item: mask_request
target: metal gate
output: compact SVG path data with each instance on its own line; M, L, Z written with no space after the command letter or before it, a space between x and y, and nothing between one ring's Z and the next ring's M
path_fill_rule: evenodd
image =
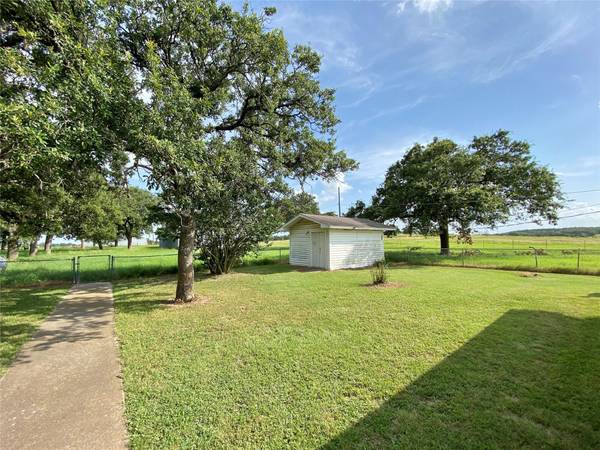
M90 255L78 256L74 258L74 279L75 283L85 282L106 281L111 280L114 257L105 253L104 255Z

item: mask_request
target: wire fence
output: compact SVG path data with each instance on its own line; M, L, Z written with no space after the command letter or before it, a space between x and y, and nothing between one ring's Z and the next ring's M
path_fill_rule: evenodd
M506 248L477 248L447 249L444 253L438 248L404 247L386 246L385 253L387 262L404 262L412 264L437 265L447 265L469 267L476 267L566 273L600 275L600 250L594 250L575 248L550 249L534 247L516 249Z
M600 275L600 251L580 248L572 249L518 248L466 248L450 249L442 255L439 248L412 246L398 246L385 244L385 260L390 263L404 263L418 265L443 265L463 267L473 267L595 275ZM101 254L76 256L69 258L54 258L48 259L24 258L9 262L7 267L0 277L0 282L4 285L30 285L59 282L64 283L75 283L112 280L177 273L177 253L162 253L151 255L123 255ZM239 265L289 264L289 248L285 246L271 246L247 255L240 260ZM195 264L200 271L203 266L202 261L196 259Z
M102 281L177 273L177 253L161 253L152 255L123 255L101 254L75 256L68 258L51 258L47 259L25 258L7 262L7 267L0 277L0 281L4 286L17 285L32 285L52 283L75 283ZM273 248L269 247L245 256L239 263L240 265L283 264L288 264L288 249L281 247ZM195 265L198 270L203 268L202 260L196 260Z

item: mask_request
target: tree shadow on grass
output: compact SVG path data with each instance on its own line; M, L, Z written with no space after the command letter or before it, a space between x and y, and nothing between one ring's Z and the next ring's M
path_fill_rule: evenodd
M61 289L19 288L3 288L0 300L0 347L0 368L6 368L13 359L23 343L27 341L38 328L40 323L52 310L59 301L65 291Z
M242 273L262 275L271 274L276 274L294 272L323 272L327 270L317 268L313 268L301 266L297 266L286 264L272 263L274 264L250 264L238 266L233 269L233 272L238 273Z
M12 297L9 301L5 301L8 312L10 323L4 323L1 332L2 340L7 341L9 345L3 346L0 355L3 365L7 365L17 352L22 344L32 335L32 340L26 343L22 350L12 361L12 365L16 365L29 363L34 353L47 350L57 345L86 341L102 338L101 328L106 326L110 321L109 317L112 312L112 307L109 301L96 299L93 294L69 301L59 302L65 291L52 291L46 292L33 289L12 289L11 293ZM110 289L109 285L94 287L92 291L102 293ZM41 323L40 327L37 322L32 322L32 318L37 318Z
M600 448L600 318L580 319L543 311L510 310L459 349L372 412L321 448L325 449L374 448Z
M286 273L293 272L303 273L304 272L318 272L331 273L350 270L355 271L369 270L370 266L365 267L342 269L331 271L325 269L300 266L295 266L287 264L271 264L267 265L247 265L236 267L233 271L237 273L257 274L261 275ZM412 265L405 263L394 263L389 264L390 268L397 269L421 270L426 269L426 266Z

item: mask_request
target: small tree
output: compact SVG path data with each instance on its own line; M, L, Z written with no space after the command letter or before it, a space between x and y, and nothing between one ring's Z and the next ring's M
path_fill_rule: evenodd
M277 203L278 209L284 223L290 221L299 214L303 213L308 214L319 214L319 206L314 195L303 192L298 192L287 195L284 195Z
M345 214L345 217L352 217L350 218L358 217L363 218L361 217L366 217L368 209L368 208L364 202L360 200L357 200L354 204L350 206Z
M531 156L528 142L511 140L507 131L501 130L491 136L475 137L469 147L462 147L451 141L435 139L425 146L416 144L397 162L388 169L383 185L377 190L371 212L380 219L403 220L406 224L406 230L411 233L416 231L424 234L439 233L441 254L449 253L449 231L452 226L456 229L460 240L471 242L471 232L474 225L493 227L512 218L518 219L531 218L540 224L543 219L556 224L562 198L557 178L548 168L538 165Z
M71 197L65 206L64 221L64 232L67 237L90 241L98 245L99 249L103 249L103 245L108 242L112 242L118 231L118 224L123 222L123 214L119 202L119 198L114 189L110 188L101 176L97 175L91 178L96 182L86 185L86 189L77 196Z
M221 145L215 145L211 150L213 154L210 175L213 181L195 206L196 242L200 257L212 274L226 273L249 252L258 250L260 242L266 242L281 223L276 206L276 197L282 192L287 192L287 185L280 180L265 178L259 167L253 164L251 155L244 156L243 143L234 139Z
M127 240L127 246L129 250L132 245L133 238L141 238L144 232L152 231L152 218L151 213L157 202L156 198L153 194L146 190L135 187L129 187L121 194L119 199L121 214L120 216L121 220L118 224L118 235L124 236Z
M384 260L375 262L372 266L371 269L372 285L378 285L385 284L387 281L387 268Z

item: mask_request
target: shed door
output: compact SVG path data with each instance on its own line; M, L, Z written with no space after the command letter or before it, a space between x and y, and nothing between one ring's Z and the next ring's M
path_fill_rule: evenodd
M319 267L324 268L325 266L326 249L325 246L325 232L311 232L312 248L312 267Z

